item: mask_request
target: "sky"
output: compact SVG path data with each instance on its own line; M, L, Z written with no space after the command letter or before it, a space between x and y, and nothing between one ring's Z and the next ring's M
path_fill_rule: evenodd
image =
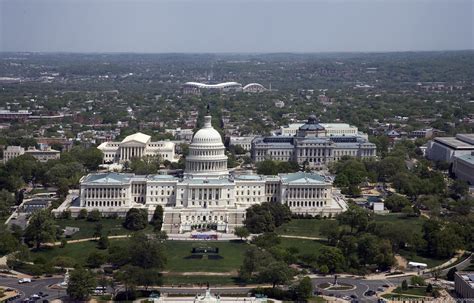
M222 52L241 53L292 52L370 52L474 49L474 0L245 0L0 0L0 51L57 52L115 52L160 53L178 52L183 53L218 53Z

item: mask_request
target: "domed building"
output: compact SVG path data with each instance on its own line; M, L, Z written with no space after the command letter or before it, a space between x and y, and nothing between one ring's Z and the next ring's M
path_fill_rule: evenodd
M220 178L228 176L227 161L227 157L225 154L225 148L221 136L218 131L213 128L211 124L211 116L204 116L204 127L202 128L195 134L189 147L189 153L186 159L185 177L192 178Z
M333 192L332 182L319 174L300 172L274 176L230 174L227 168L227 158L221 136L217 130L212 127L211 116L207 115L204 119L204 126L196 132L190 145L183 177L162 174L150 175L139 175L120 173L96 173L85 176L80 180L80 194L71 204L62 206L53 212L57 215L68 208L73 216L77 216L81 209L98 210L105 216L114 215L124 216L133 207L147 210L150 220L158 204L164 208L163 230L172 234L182 233L197 230L213 230L224 233L232 233L237 226L243 225L247 208L265 202L285 203L293 213L316 216L327 216L339 213L347 209L343 198Z
M281 161L294 161L303 166L318 169L326 168L331 163L340 160L342 157L347 156L366 159L376 157L376 145L368 141L367 137L359 133L346 133L345 128L349 125L338 123L329 123L321 124L315 115L310 115L306 123L301 124L293 136L277 136L257 137L252 142L252 158L254 162L260 162L269 159Z

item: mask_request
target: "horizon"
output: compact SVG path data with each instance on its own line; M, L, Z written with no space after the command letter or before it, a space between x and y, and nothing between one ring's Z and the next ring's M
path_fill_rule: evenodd
M214 54L321 53L372 53L474 50L473 23L474 4L468 0L418 0L412 1L398 0L349 0L345 1L311 0L288 1L244 0L225 1L207 0L194 1L186 0L175 1L123 0L98 1L86 0L77 1L45 0L0 0L0 52L77 53L127 53L150 54L173 53L193 54L208 53Z

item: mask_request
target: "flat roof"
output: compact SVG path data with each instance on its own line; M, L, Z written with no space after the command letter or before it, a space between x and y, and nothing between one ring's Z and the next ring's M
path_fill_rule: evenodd
M455 156L455 158L459 158L460 160L465 161L471 164L474 164L474 156L472 153L470 154Z
M460 140L455 137L438 137L434 139L434 141L439 143L452 148L455 149L473 149L474 151L474 145L468 143Z

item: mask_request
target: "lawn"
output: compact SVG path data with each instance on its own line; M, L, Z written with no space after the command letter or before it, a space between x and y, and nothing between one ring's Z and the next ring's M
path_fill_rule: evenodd
M96 224L98 223L102 224L103 232L108 234L110 236L128 234L132 232L126 229L122 225L124 219L115 219L103 218L98 222L91 222L84 219L79 220L75 219L59 219L55 220L56 224L63 228L67 226L72 227L77 227L81 230L68 239L78 239L89 238L93 237L94 232ZM152 231L152 226L148 225L145 231Z
M165 242L166 248L167 264L164 270L174 272L234 272L235 274L242 263L247 244L240 242L210 242L172 241ZM97 250L95 241L86 241L88 242L70 243L63 248L58 247L50 248L44 248L38 251L32 251L32 256L33 260L36 258L41 257L47 260L53 260L58 257L65 257L72 262L83 265L90 253ZM192 247L219 247L219 255L223 258L215 259L208 258L206 255L201 259L190 259ZM127 241L122 239L110 240L115 243Z
M98 249L96 248L97 244L95 241L86 241L88 242L83 242L67 244L64 248L54 247L47 248L43 248L38 251L32 251L31 254L32 259L34 260L39 257L43 258L46 260L52 260L53 262L59 257L64 257L68 258L72 262L82 265L86 262L85 261L90 253ZM115 241L122 241L120 240L112 240Z
M375 222L386 223L391 223L402 224L405 226L410 226L412 230L417 232L421 232L423 223L427 220L423 217L407 217L403 214L397 213L389 213L391 214L381 215L376 215L374 216L374 220Z
M393 292L398 294L402 294L418 296L426 296L426 287L423 287L409 288L405 290L403 290L399 287L397 287Z
M198 275L194 276L186 275L167 275L163 277L164 285L180 284L197 285L201 284L209 283L211 287L222 285L231 285L236 284L236 278L231 276L204 276Z
M290 235L312 237L323 237L320 233L320 229L323 224L330 219L292 219L291 221L280 226L276 230L278 234L283 235ZM374 222L387 223L394 223L406 225L410 226L414 231L421 231L422 226L425 219L421 217L406 217L402 214L395 214L391 213L386 215L374 215Z
M281 243L277 246L285 248L294 247L298 249L300 255L303 254L315 253L319 251L322 247L326 246L323 241L309 240L298 239L286 238L281 238Z
M242 242L237 242L207 241L203 242L187 241L166 241L166 251L168 262L166 269L167 270L175 272L203 272L207 271L212 272L227 272L236 271L242 264L245 251L248 245ZM202 259L190 259L192 247L215 247L219 248L219 255L223 259L210 259L204 254Z
M311 237L321 237L319 230L321 226L326 220L322 219L292 219L291 221L280 226L276 230L278 234L285 235L291 235Z

